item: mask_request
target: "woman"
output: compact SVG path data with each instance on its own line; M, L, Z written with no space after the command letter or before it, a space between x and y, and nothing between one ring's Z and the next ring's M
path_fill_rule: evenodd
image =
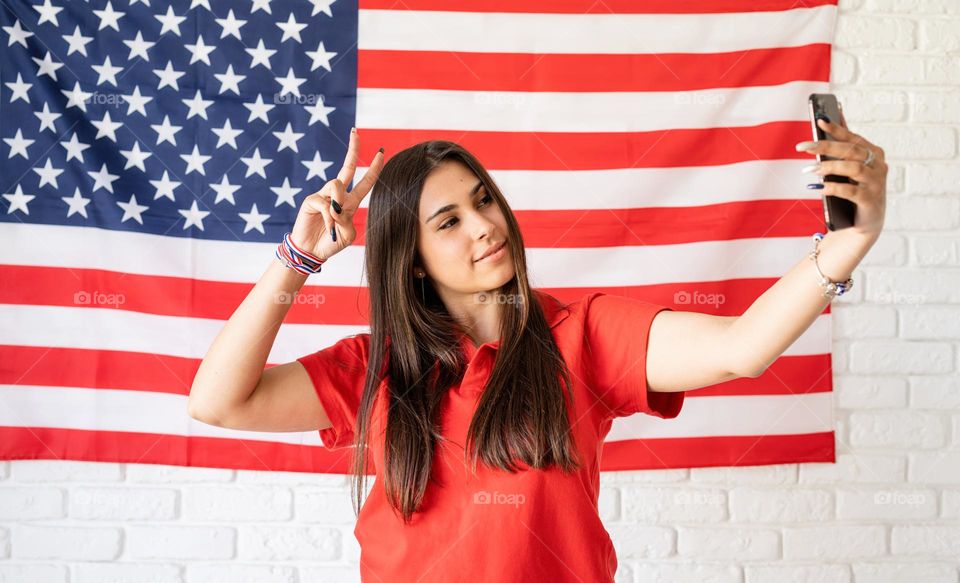
M515 217L489 174L471 154L452 142L425 142L404 150L385 163L381 148L363 179L348 193L358 161L358 136L352 131L345 164L337 177L304 201L291 234L278 247L277 257L216 338L195 377L190 397L190 415L221 427L266 431L318 430L327 448L358 446L353 457L354 497L363 579L374 581L512 581L533 580L612 581L618 560L597 512L600 450L614 418L641 412L669 419L680 414L685 392L736 378L758 376L816 319L839 289L820 279L820 272L843 283L879 235L884 217L886 167L882 150L842 127L820 122L839 141L808 143L809 151L839 158L822 164L817 173L851 176L856 184L827 184L825 192L855 201L858 207L855 227L827 234L813 263L805 257L740 316L717 317L594 292L566 306L529 286L522 238ZM353 214L376 183L368 212L365 254L370 293L370 333L353 336L293 362L264 370L265 361L290 303L274 299L298 291L310 273L354 241ZM361 510L365 471L377 477Z

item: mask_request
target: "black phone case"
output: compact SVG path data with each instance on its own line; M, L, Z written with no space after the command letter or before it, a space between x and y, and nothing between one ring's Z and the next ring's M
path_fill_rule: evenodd
M834 123L841 123L839 104L834 94L810 94L808 102L814 139L818 141L834 139L817 125L817 120L823 118ZM823 204L825 224L827 229L832 231L852 227L854 223L856 208L856 204L849 200L829 195L823 195ZM844 176L828 174L823 177L823 182L851 183L850 179ZM818 162L834 160L837 158L817 154Z

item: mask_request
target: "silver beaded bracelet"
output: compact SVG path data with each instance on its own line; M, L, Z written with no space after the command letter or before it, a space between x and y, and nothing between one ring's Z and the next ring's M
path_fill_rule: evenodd
M842 282L835 282L826 277L822 272L817 262L817 258L819 254L819 245L825 234L817 232L813 234L814 244L814 250L809 254L809 258L813 261L820 278L819 285L823 288L823 297L833 298L841 295L853 288L853 281L852 277Z

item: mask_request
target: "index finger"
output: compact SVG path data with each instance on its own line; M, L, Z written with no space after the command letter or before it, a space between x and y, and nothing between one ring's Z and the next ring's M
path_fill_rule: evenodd
M355 193L359 196L351 202L358 206L370 191L377 180L385 164L385 155L382 147L375 156L371 165L359 183L351 190L350 195Z
M355 126L351 131L349 142L344 164L337 177L344 186L349 186L353 180L358 160L358 142L359 140Z

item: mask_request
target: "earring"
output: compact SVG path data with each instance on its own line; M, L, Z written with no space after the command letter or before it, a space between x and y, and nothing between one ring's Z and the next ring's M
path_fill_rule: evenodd
M421 290L422 302L426 305L425 297L424 282L426 273L422 271L416 272L416 278L420 279L421 285Z

